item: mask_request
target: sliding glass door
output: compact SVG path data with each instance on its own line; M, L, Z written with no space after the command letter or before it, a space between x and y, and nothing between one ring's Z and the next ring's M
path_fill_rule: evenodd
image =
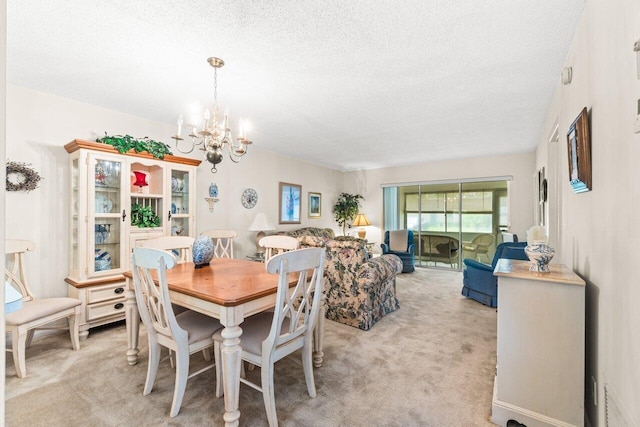
M385 230L407 229L413 231L417 266L460 269L464 258L473 258L486 263L491 262L500 231L508 227L508 193L506 180L479 182L455 182L385 187L383 191Z

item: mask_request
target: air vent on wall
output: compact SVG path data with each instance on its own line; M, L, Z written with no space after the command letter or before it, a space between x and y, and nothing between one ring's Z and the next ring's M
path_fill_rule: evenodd
M631 420L628 414L624 409L612 388L610 384L605 384L604 390L605 392L605 402L606 424L607 427L637 427Z

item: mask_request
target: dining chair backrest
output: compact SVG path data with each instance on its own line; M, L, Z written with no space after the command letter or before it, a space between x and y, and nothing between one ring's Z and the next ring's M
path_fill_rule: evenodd
M323 294L323 268L325 253L324 248L306 248L287 252L273 256L266 264L267 271L272 274L279 274L279 278L276 301L272 323L269 334L262 344L262 354L263 360L269 353L274 360L280 359L284 354L288 354L303 346L305 339L311 340L313 331L320 308ZM295 287L290 287L291 281L295 280Z
M298 249L299 245L299 241L295 238L290 236L282 235L274 235L270 236L267 236L260 239L259 244L260 246L265 248L265 263L274 256L278 254L293 250Z
M201 232L201 235L205 235L211 237L214 245L214 258L234 258L234 253L233 240L238 236L237 232L233 230L212 229Z
M5 241L5 253L7 255L7 262L5 270L5 274L6 280L12 284L23 296L23 302L30 301L36 298L30 289L27 277L24 258L24 253L35 250L35 243L27 240L11 239Z
M156 249L173 252L177 259L177 263L182 263L192 261L192 248L195 238L188 236L163 236L155 238L139 241L139 247Z
M158 342L166 346L171 341L178 340L187 342L187 333L178 325L171 306L165 270L173 268L176 264L175 256L163 250L148 248L135 248L131 256L131 267L137 306L144 324L148 328L152 328L158 335ZM152 272L156 273L158 285L154 281Z

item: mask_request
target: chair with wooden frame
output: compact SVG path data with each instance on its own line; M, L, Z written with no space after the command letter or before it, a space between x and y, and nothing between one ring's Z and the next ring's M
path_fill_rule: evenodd
M272 236L267 236L260 239L259 245L265 248L265 262L267 262L274 256L278 254L293 250L298 249L299 245L299 241L295 238L290 236L282 235L270 235Z
M274 394L274 364L278 361L301 348L302 362L308 392L311 397L316 396L312 359L313 343L313 331L317 321L323 297L323 268L325 253L324 248L306 248L275 255L266 264L267 271L272 274L279 274L279 280L274 311L262 313L251 317L241 324L243 332L241 339L242 359L261 368L261 386L240 377L240 381L263 393L264 400L269 426L274 427L278 426ZM212 338L219 344L223 341L221 331L217 331ZM214 350L219 353L221 346L217 345ZM216 358L222 357L217 353ZM290 286L293 281L295 287Z
M82 311L81 300L74 298L61 297L36 299L29 286L26 273L24 254L35 249L35 244L28 240L6 239L5 244L5 253L7 257L7 267L5 271L5 281L22 294L23 298L22 308L5 315L6 333L11 334L12 348L6 350L12 352L17 376L21 378L26 377L26 365L25 358L26 348L30 346L35 329L69 329L72 346L74 350L79 350L79 322ZM68 319L68 327L62 326L45 326L61 319Z
M230 230L213 229L211 230L202 231L201 235L206 235L212 238L214 245L214 258L234 258L233 241L238 235L236 231Z
M171 418L178 415L188 379L215 366L216 370L216 394L220 393L221 381L219 351L214 350L216 364L207 366L189 375L189 356L214 345L212 335L223 327L218 320L196 312L188 310L176 316L171 307L168 287L166 279L166 269L173 268L176 264L175 256L165 251L147 248L135 248L131 256L131 267L137 304L140 316L147 330L149 346L149 356L147 374L143 395L148 395L152 390L160 360L160 346L164 346L176 354L176 377L173 398L170 413ZM153 281L152 271L156 272L157 284Z
M188 262L192 260L191 250L195 239L189 236L164 236L140 241L139 242L140 247L150 248L169 251L176 255L178 264Z
M494 234L484 233L483 234L479 234L473 238L471 242L463 242L463 252L468 252L474 254L473 259L480 261L480 256L483 255L489 263L491 260L488 255L490 246L494 243Z

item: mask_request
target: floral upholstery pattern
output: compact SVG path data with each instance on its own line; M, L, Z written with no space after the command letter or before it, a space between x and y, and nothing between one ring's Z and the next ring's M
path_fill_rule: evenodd
M383 255L369 260L366 250L364 240L355 238L346 239L342 238L335 239L308 235L303 235L298 237L301 247L324 247L326 251L324 274L324 281L326 312L326 318L364 330L368 330L385 315L399 308L399 303L396 294L396 275L402 271L403 265L401 260L395 255Z
M333 239L335 236L333 229L327 228L305 227L306 228L301 228L297 230L284 233L292 237L311 236L320 237L328 239Z

